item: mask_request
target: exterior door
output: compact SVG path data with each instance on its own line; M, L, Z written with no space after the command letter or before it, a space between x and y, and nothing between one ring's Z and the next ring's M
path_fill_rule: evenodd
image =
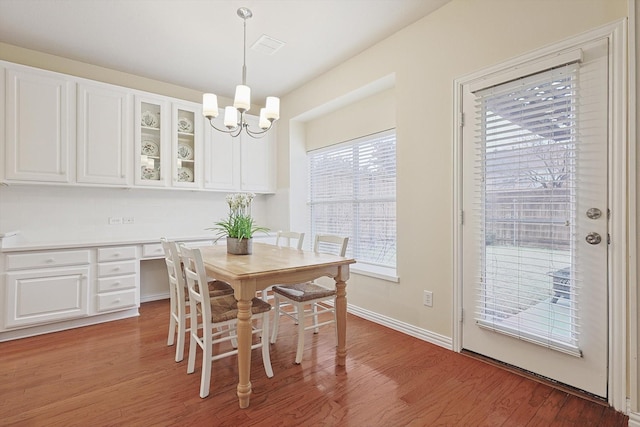
M605 40L586 44L577 49L497 73L463 87L463 109L466 122L463 131L463 301L462 348L481 354L603 397L607 396L608 360L607 265L608 217L607 183L608 121L608 44Z

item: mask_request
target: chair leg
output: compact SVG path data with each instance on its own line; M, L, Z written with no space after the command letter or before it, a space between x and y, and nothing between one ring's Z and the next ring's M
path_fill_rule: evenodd
M274 305L275 307L273 325L273 331L272 333L270 343L275 344L276 343L279 326L280 310L280 304L278 294L274 293Z
M262 317L262 325L261 344L263 363L267 377L272 378L274 376L270 358L269 337L269 312L265 312Z
M185 326L185 319L181 319L177 326L178 326L178 334L176 346L175 361L178 362L182 361L184 357L185 333L186 335Z
M315 328L314 329L314 334L318 334L319 332L318 321L317 306L318 308L317 303L312 303L313 313L313 320Z
M190 374L194 372L195 368L195 361L198 344L196 338L193 334L198 332L191 331L190 338L189 354L188 358L187 373Z
M173 298L171 298L170 303L170 320L168 334L167 345L170 346L174 344L175 335L176 331L176 310L175 303Z
M234 349L237 349L238 345L237 340L237 330L233 325L229 325L228 328L229 334L231 337L231 344Z
M298 314L297 318L298 320L298 342L295 363L300 364L302 360L302 357L304 345L304 333L305 329L304 306L303 304L295 304Z
M212 340L212 333L211 329L203 331L203 347L202 370L200 390L200 397L203 398L207 397L209 394L211 377L212 363L213 363L212 358L213 349Z
M170 322L168 332L167 346L170 346L174 344L176 329L176 323L172 313L170 317Z

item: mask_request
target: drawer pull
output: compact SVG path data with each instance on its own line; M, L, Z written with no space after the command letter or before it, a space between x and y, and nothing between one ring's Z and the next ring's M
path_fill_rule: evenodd
M115 299L117 300L114 300L115 305L116 304L121 302L121 300L119 299Z
M119 286L120 284L120 282L118 281L116 282L114 282L112 286Z
M120 253L116 253L112 256L116 257L120 257L122 255Z
M119 271L120 269L120 267L117 267L113 268L113 271Z
M51 263L55 262L55 259L53 258L48 258L46 261L46 263Z

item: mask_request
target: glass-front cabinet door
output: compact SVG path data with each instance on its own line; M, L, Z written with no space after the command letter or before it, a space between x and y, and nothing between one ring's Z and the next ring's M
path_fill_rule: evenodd
M172 186L176 187L197 188L201 187L203 174L202 167L202 121L201 107L199 104L191 103L172 103Z
M135 184L146 186L166 186L168 182L170 163L168 155L170 144L169 138L170 120L167 102L159 99L145 98L138 97L136 101L135 134Z

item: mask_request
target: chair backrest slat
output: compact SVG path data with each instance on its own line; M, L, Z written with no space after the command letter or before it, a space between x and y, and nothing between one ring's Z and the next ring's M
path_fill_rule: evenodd
M185 274L191 307L192 323L197 315L197 305L202 313L202 318L208 323L211 318L211 312L210 299L206 272L201 254L200 249L196 248L190 248L183 245L179 246L180 256L183 264Z
M281 247L285 246L290 247L291 245L291 240L297 240L296 249L301 250L304 240L305 233L302 233L290 231L278 231L276 237L276 245Z
M349 238L340 236L330 235L325 235L319 234L315 236L314 247L314 252L319 253L328 253L344 257L346 253Z

